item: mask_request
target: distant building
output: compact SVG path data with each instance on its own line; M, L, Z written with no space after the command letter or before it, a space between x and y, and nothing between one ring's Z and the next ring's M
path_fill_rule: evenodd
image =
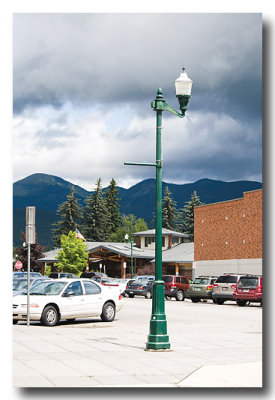
M183 275L192 280L192 266L194 258L194 243L185 243L185 239L189 236L186 234L162 228L162 265L167 274L179 275ZM155 250L155 229L145 231L132 234L136 239L136 246L142 249L148 249ZM150 261L154 263L154 260Z
M188 243L181 243L172 247L172 248L162 251L162 264L166 274L177 275L182 275L189 279L192 279L193 275L194 248L194 242Z
M162 250L166 250L174 246L184 242L188 235L186 234L170 230L163 228L162 231ZM133 236L136 240L136 246L142 249L144 248L154 250L155 248L155 229L148 230L134 233Z
M245 192L243 198L195 207L194 216L194 241L195 245L194 250L194 262L193 267L195 271L195 276L202 275L217 275L228 272L241 273L262 274L262 189L258 190Z
M130 273L131 259L131 247L130 243L98 242L85 242L87 250L89 254L89 270L105 272L110 276L125 277L126 274ZM162 229L163 245L163 263L170 274L184 274L191 278L192 272L192 264L194 256L194 247L193 243L183 243L188 235L178 232ZM139 268L154 260L155 256L155 229L134 233L133 236L137 242L132 247L133 264L134 268L134 274L137 274ZM53 269L56 262L57 264L57 254L60 249L56 249L49 252L45 253L45 257L39 260L43 266L42 271L45 270L46 265L51 265Z

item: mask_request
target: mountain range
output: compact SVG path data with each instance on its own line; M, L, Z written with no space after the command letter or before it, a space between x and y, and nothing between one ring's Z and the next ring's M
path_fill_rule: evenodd
M84 206L84 200L92 193L59 177L40 173L36 173L14 183L13 186L13 245L17 247L22 245L20 238L20 232L25 231L25 208L28 206L36 206L36 226L38 241L43 246L52 246L51 235L52 224L57 220L56 212L59 205L67 200L67 196L71 191L73 185L75 189L75 197L79 199L79 205ZM177 203L177 209L183 208L186 202L190 200L194 190L199 196L201 201L206 204L234 199L242 197L244 192L262 188L262 183L253 181L244 181L226 182L204 178L193 183L183 184L175 184L163 182L163 193L167 185L172 195L173 200ZM119 187L120 209L120 214L133 214L139 218L143 218L149 226L152 220L152 215L155 205L155 179L146 179L127 189Z

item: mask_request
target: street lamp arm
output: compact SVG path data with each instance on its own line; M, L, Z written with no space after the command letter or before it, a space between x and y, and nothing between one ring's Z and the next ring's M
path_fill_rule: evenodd
M163 105L164 106L164 110L167 111L171 112L171 113L176 115L180 117L181 118L183 118L185 115L181 113L180 113L167 103L165 101Z
M176 115L181 118L183 118L187 109L187 105L191 96L189 95L177 95L177 96L180 106L181 113L179 112L167 103L164 99L162 95L162 90L158 88L156 99L151 102L151 107L156 111L168 111L175 115Z
M151 166L155 167L158 165L155 163L147 163L131 162L124 162L124 165L128 165L141 166Z

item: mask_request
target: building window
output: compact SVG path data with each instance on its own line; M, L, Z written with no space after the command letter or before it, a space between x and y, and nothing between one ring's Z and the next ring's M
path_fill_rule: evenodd
M149 247L147 246L150 245L150 244L155 242L155 237L145 237L145 247Z
M179 240L179 238L177 237L172 237L172 243L173 245L178 244Z

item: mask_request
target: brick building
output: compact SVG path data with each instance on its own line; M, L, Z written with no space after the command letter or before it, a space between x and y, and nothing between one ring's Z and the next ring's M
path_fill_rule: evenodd
M227 272L244 273L251 273L262 274L262 189L258 190L245 192L243 198L200 206L195 208L194 217L194 262L193 267L195 276L206 274L217 275Z

